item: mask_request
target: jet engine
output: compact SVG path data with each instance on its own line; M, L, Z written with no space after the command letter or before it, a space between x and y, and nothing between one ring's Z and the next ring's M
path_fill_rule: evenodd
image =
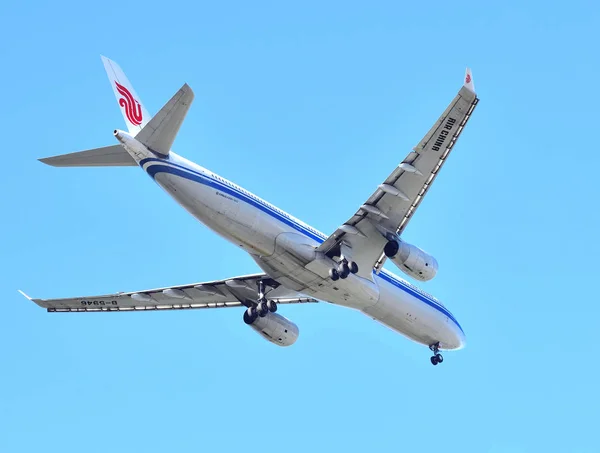
M284 317L276 313L268 312L263 316L259 316L255 314L249 315L245 312L244 320L248 325L267 340L279 346L289 346L295 343L299 335L299 330L296 324Z
M392 239L386 245L384 249L385 255L393 261L396 266L406 274L420 281L428 281L435 277L438 269L438 264L435 258L419 248L413 245L400 240Z

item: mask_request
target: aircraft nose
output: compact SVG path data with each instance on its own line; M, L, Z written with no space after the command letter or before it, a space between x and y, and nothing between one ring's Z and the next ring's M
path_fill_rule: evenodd
M457 349L463 349L466 345L466 337L462 329L457 329L457 342L458 346Z
M456 324L452 324L452 326L447 332L447 340L445 343L445 349L453 350L457 350L462 349L466 346L466 337L464 332L457 322Z

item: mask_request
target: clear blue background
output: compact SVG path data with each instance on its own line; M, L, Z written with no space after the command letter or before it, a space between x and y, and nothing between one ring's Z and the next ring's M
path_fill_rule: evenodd
M108 452L303 451L598 452L598 345L600 309L596 290L598 245L598 52L600 12L597 2L409 2L218 2L4 2L0 8L3 156L0 285L0 452ZM435 254L442 266L436 279L421 286L444 301L464 326L469 344L464 351L447 353L443 366L431 367L428 350L352 311L328 305L284 307L282 312L300 325L300 340L288 350L269 344L245 326L239 309L166 313L50 315L15 292L22 288L35 297L90 295L217 279L258 271L246 255L196 222L138 169L57 169L41 165L36 158L113 144L112 130L124 125L101 64L100 53L119 61L149 110L154 113L185 81L194 88L197 97L175 144L175 151L243 186L328 234L349 217L422 137L459 89L466 65L471 65L481 102L443 171L406 231L406 239Z

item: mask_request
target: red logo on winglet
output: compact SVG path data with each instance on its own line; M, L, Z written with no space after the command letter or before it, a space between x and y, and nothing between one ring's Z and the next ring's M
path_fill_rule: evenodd
M471 82L471 75L469 74L466 75L465 83L468 84Z
M115 81L115 83L117 90L122 97L119 100L119 105L125 109L125 114L130 123L134 125L139 126L142 122L142 114L141 107L140 103L135 100L129 90Z

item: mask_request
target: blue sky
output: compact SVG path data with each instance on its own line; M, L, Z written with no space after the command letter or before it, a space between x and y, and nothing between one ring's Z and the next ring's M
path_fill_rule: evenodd
M2 180L0 340L3 366L0 375L0 452L109 452L300 451L597 452L596 423L600 419L597 352L600 312L597 294L598 218L598 53L600 9L595 2L367 2L172 2L4 2L0 8L2 112L5 170ZM329 305L286 307L281 310L301 327L299 342L284 350L264 341L243 324L241 310L95 315L52 315L27 302L15 291L20 288L37 297L90 295L218 279L257 271L257 267L244 253L202 227L137 169L54 169L35 159L114 143L111 131L124 126L98 55L102 53L119 62L152 113L186 81L197 96L174 147L177 152L234 181L328 234L349 217L422 137L459 89L466 65L471 65L481 102L444 169L406 231L406 239L435 254L441 266L437 278L421 286L444 301L465 328L468 344L464 351L446 353L444 365L432 368L427 348L414 344L358 313Z

